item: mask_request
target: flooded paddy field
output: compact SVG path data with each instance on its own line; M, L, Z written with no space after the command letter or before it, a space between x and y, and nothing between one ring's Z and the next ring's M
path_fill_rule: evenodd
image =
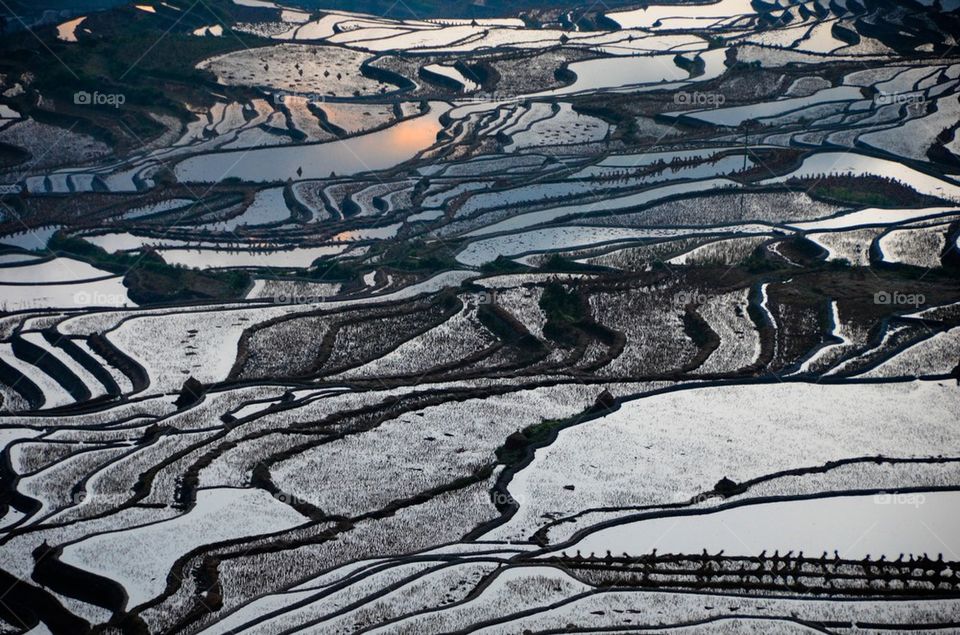
M960 624L960 73L960 5L954 2L733 0L568 6L544 1L411 4L401 12L376 1L142 0L69 7L3 33L0 60L0 633L156 633L955 632Z

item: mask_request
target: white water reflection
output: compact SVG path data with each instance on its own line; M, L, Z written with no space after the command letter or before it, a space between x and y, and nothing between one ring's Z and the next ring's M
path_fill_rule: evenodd
M527 97L557 96L639 84L653 84L663 82L671 82L689 79L689 72L675 64L675 54L638 56L593 59L571 64L567 68L576 75L576 79L571 85L530 95Z
M77 42L76 29L87 19L85 15L81 17L75 18L61 24L57 28L57 38L62 41L69 42Z
M391 168L410 159L433 144L442 127L439 121L441 115L449 110L450 105L440 102L431 102L429 113L403 121L383 130L327 143L280 147L267 147L243 151L219 152L191 157L176 165L175 172L179 182L215 182L232 177L256 183L283 182L289 179L328 178L332 173L341 176Z
M960 559L960 491L895 495L891 494L847 496L746 505L705 514L664 517L615 526L592 533L566 551L579 550L583 553L615 553L646 554L655 549L661 553L717 553L722 550L728 555L755 556L766 550L768 554L804 551L807 556L819 556L824 550L831 554L836 550L844 558L859 559L867 556L897 558L901 553L919 555L926 553L934 557L941 553L950 560Z
M715 3L681 4L657 4L634 10L607 14L607 17L613 20L623 28L662 28L666 29L689 28L703 28L739 15L747 15L756 13L750 0L721 0Z
M841 86L821 90L807 97L783 99L726 108L722 108L711 110L670 113L671 118L684 116L715 125L733 127L738 126L749 119L756 119L772 117L795 111L808 106L832 102L855 101L863 97L858 86Z
M9 312L56 308L87 309L91 307L110 307L137 306L128 296L128 290L123 284L122 276L117 276L98 280L47 284L17 285L0 284L0 311Z
M245 267L284 268L306 268L318 258L337 255L343 252L348 247L344 245L324 245L326 246L271 250L179 249L162 249L157 252L167 263L201 269Z
M15 247L22 249L37 251L46 249L47 244L54 233L59 230L59 226L47 226L30 229L0 237L0 244Z
M941 197L953 201L960 201L960 185L934 177L898 162L849 152L821 152L805 158L800 167L786 175L765 180L761 184L781 183L791 179L816 178L831 175L845 175L862 176L871 175L895 179L905 183L922 194Z

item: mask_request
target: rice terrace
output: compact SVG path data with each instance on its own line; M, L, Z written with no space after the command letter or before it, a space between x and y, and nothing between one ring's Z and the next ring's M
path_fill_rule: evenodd
M0 0L0 635L580 633L751 634L960 633L960 0L570 0Z

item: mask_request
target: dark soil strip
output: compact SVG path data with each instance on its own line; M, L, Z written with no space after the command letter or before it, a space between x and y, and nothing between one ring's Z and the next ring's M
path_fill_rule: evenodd
M89 400L92 396L87 386L57 358L43 349L15 334L9 339L15 355L22 360L33 365L51 377L70 394L76 402Z
M109 342L106 337L98 333L90 336L88 340L91 349L129 378L133 386L133 393L140 392L149 387L149 379L146 370Z
M57 599L47 592L25 581L16 578L4 570L0 570L0 587L3 591L3 600L0 604L0 617L11 624L25 626L28 630L36 626L42 621L56 635L76 635L90 631L90 624L68 612Z
M41 389L18 370L7 364L4 360L0 359L0 381L14 391L20 394L29 404L31 410L38 410L43 407L46 400L44 394Z
M122 610L127 598L125 591L121 585L112 580L77 568L59 560L63 547L49 547L45 542L33 552L35 563L32 579L41 585L63 595L116 612Z
M54 328L43 330L42 335L48 343L61 349L89 372L99 381L103 384L109 394L113 396L119 396L122 392L111 374L99 363L69 338L60 334Z

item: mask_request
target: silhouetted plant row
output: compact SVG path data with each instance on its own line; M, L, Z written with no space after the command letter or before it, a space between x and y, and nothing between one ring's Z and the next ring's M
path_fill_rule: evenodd
M790 552L784 555L763 553L755 557L712 555L705 552L699 555L678 554L614 555L609 552L604 556L575 554L536 560L557 565L586 582L599 587L635 586L639 587L726 591L797 593L826 595L960 597L960 563L945 561L941 554L934 560L925 554L921 557L901 556L895 560L867 558L856 560L840 558L835 552L833 556L810 557Z

